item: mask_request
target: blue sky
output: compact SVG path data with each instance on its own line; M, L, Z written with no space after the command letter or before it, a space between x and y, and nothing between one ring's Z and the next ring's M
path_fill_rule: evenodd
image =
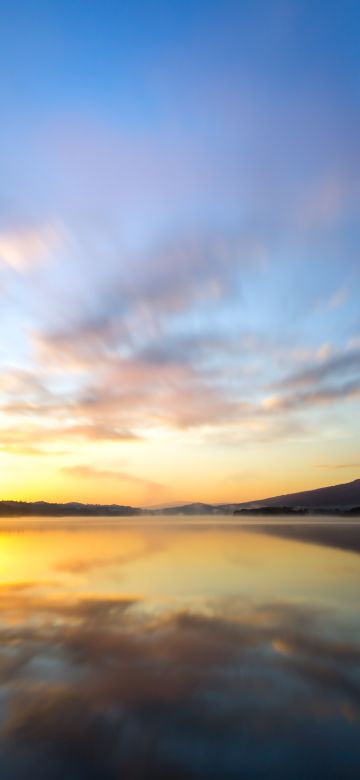
M1 320L0 368L3 496L99 499L141 501L184 498L236 499L354 478L359 471L358 424L360 381L359 143L360 8L358 2L162 2L41 2L3 3L1 10L0 86L2 113L0 156L0 276ZM45 487L35 475L46 474Z

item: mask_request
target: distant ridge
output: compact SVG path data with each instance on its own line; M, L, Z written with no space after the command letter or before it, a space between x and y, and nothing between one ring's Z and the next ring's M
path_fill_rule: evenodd
M54 503L42 501L30 502L8 500L10 501L0 501L0 516L10 517L11 516L122 516L137 515L141 513L141 510L130 506L113 504L112 505L92 504L87 504L78 502L58 503Z
M218 507L214 505L200 502L193 502L182 505L178 505L164 508L156 513L168 515L176 515L180 514L193 515L203 515L207 514L218 513Z
M283 507L304 509L343 510L349 510L355 507L360 507L360 479L355 480L347 483L289 494L282 495L260 500L245 502L233 505L234 509L254 509L268 507Z
M190 515L209 514L257 513L266 512L270 513L276 510L280 513L309 512L353 512L357 510L360 514L360 478L351 482L333 486L320 488L262 499L238 503L221 504L215 505L198 503L186 504L181 506L165 508L160 512L167 515L178 514Z
M108 517L123 516L166 515L164 516L181 515L196 516L214 514L250 514L275 513L280 514L313 513L347 513L360 514L360 478L348 483L250 501L239 503L220 504L216 505L200 502L187 503L182 505L178 504L161 508L139 508L125 505L113 504L90 504L77 502L59 503L40 501L33 502L17 501L0 501L0 517L25 516L104 516Z

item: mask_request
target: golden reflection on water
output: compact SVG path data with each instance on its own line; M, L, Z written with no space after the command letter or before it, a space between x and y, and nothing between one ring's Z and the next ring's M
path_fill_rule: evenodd
M360 756L360 525L231 523L220 520L182 521L153 519L127 521L30 519L0 522L0 775L6 780L25 780L33 770L38 778L61 780L116 780L121 776L139 778L263 778L267 773L285 780L317 777L355 779Z
M26 520L0 524L0 584L39 582L51 589L62 589L71 593L137 593L150 598L210 597L240 593L244 596L305 599L314 597L334 602L357 603L360 568L360 555L326 546L326 525L323 545L284 538L270 534L273 526L225 525L201 522L166 523L153 521L101 522L45 520Z

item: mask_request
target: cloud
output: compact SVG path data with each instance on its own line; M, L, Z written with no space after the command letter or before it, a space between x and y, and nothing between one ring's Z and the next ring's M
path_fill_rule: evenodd
M278 388L291 388L317 384L323 380L337 378L343 379L346 374L352 374L359 375L360 371L360 349L347 349L340 351L336 354L312 364L303 370L289 375L276 384Z
M305 197L304 202L299 204L298 216L299 224L302 229L313 230L322 230L332 226L342 218L351 204L356 202L357 185L355 179L350 171L346 174L341 171L328 170L311 186L309 187Z
M202 234L188 232L131 255L115 243L113 251L119 262L107 264L107 258L96 264L87 259L87 265L95 269L89 280L90 288L85 296L86 281L81 289L54 290L52 294L56 300L56 306L62 315L63 323L33 332L32 339L38 357L61 366L64 362L92 366L103 357L119 354L127 354L146 348L149 340L155 337L159 340L170 333L169 325L180 326L179 318L185 318L194 312L219 306L221 302L235 300L239 295L243 275L250 270L261 269L264 251L258 239L246 235L208 231ZM81 272L81 263L77 271Z
M85 423L71 424L65 427L60 434L65 438L77 437L94 441L123 441L127 442L138 441L141 437L128 429L117 426L116 423L112 425L111 424L105 425L94 421ZM57 433L53 431L52 434Z
M50 224L41 226L25 228L12 232L0 232L0 261L19 273L25 273L31 271L47 262L54 254L62 242L62 232L58 226L54 224Z
M356 462L338 463L336 463L330 464L332 463L324 464L315 464L316 468L332 470L353 469L360 469L360 461Z
M146 429L160 425L168 427L184 429L232 419L237 415L241 405L220 389L205 380L200 373L191 367L174 364L170 365L162 362L158 364L145 362L136 359L120 360L110 366L99 381L97 386L89 387L73 406L74 413L82 417L89 417L95 420L127 420L130 425Z
M137 487L150 496L155 496L160 495L168 489L164 484L139 477L125 471L119 471L111 469L105 469L96 467L89 464L77 464L70 466L65 466L61 468L62 472L74 477L86 480L109 480L132 485Z
M31 403L46 403L52 396L42 379L33 371L28 369L16 367L0 370L0 389L3 400L9 398L11 402L16 398Z
M70 385L71 389L59 392L55 375L50 375L45 386L43 367L39 377L32 373L5 372L1 379L10 399L1 406L8 422L4 430L2 443L15 449L48 443L78 438L93 441L129 441L150 436L155 428L184 431L199 429L208 441L268 441L306 434L306 426L296 418L297 413L318 406L327 406L358 397L360 390L360 380L352 377L360 364L359 349L348 349L343 352L320 351L316 360L301 370L282 378L274 385L278 392L267 396L261 384L262 375L247 373L248 360L261 359L264 345L244 334L223 347L222 335L214 339L211 333L201 333L190 336L146 337L141 347L134 347L125 357L114 347L109 352L102 325L100 339L93 343L94 335L91 331L90 341L100 352L89 357L87 330L81 358L88 362L86 370ZM240 351L241 361L236 367L232 364ZM19 420L25 416L29 422L19 428ZM217 355L222 356L222 371L217 363ZM70 336L66 342L70 355L71 343ZM286 357L282 353L279 368ZM75 339L76 351L81 350ZM339 382L341 376L350 378ZM106 478L99 470L99 478ZM78 477L86 473L79 470Z
M0 450L17 455L53 455L66 454L66 450L61 447L59 443L75 440L94 442L134 442L139 440L139 436L128 430L118 428L114 425L109 427L91 423L67 425L60 426L46 423L46 414L40 405L36 410L36 416L31 425L24 425L14 420L13 427L1 427L1 441ZM34 415L34 409L27 406L25 412ZM20 411L24 414L24 408Z
M266 412L272 414L321 405L327 405L358 397L360 393L360 351L356 348L346 348L335 352L331 349L322 350L317 352L317 360L310 363L304 368L289 374L273 384L272 388L281 391L264 397L261 405Z
M360 365L359 349L336 350L326 341L320 349L313 348L302 353L302 368L277 379L285 364L297 366L293 340L245 325L242 315L244 282L264 268L264 248L251 234L209 231L198 234L188 232L133 254L119 255L118 262L108 262L109 246L105 252L104 264L89 261L90 272L81 285L66 286L66 290L54 284L45 305L48 311L47 323L29 330L32 362L28 377L9 385L2 409L8 420L5 433L14 452L22 437L24 449L34 444L28 438L39 432L39 441L76 438L92 441L128 441L150 436L160 428L183 431L217 429L218 439L266 441L292 437L301 427L295 415L305 408L334 403L357 396L359 389L355 375ZM15 432L21 418L28 419L24 432ZM109 245L117 258L118 247L110 236ZM272 355L271 370L274 378L270 386L268 354ZM74 279L79 281L82 263L74 270ZM267 395L268 386L278 392ZM303 365L305 357L315 357Z
M326 405L360 396L360 379L348 382L335 386L324 386L316 390L312 390L292 393L285 395L276 395L265 398L263 402L263 406L265 410L271 413L276 413L300 409L304 409L311 406Z
M349 297L349 290L343 287L337 290L330 298L328 302L329 309L337 309L345 304Z
M343 778L344 761L336 740L328 741L329 728L334 722L346 744L346 767L356 767L359 754L357 726L360 714L357 672L360 659L360 649L355 639L335 639L325 630L323 613L288 603L263 604L248 610L243 601L222 599L204 603L204 610L181 608L173 604L160 616L136 598L110 596L100 597L86 596L70 602L57 596L51 600L28 589L9 591L0 634L1 648L0 679L7 692L7 706L1 726L0 766L8 777L27 778L30 765L36 777L48 777L50 760L51 776L115 780L118 776L178 778L240 777L251 773L251 777L261 778L265 769L282 780L288 777L288 766L300 761L301 776L316 777L326 761ZM253 752L261 734L262 750ZM296 701L296 707L283 706L287 701Z
M73 327L47 334L41 333L32 333L32 343L37 357L42 365L49 364L53 366L57 366L60 371L65 366L69 369L82 370L95 365L102 359L109 359L112 354L116 356L118 343L126 337L126 331L121 322L104 317L85 320L77 323Z

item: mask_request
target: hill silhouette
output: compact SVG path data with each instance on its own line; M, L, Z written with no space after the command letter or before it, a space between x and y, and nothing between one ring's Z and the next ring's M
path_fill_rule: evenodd
M31 502L7 500L0 501L0 517L23 516L98 516L107 517L126 516L163 515L167 516L182 515L196 516L214 514L290 514L313 513L333 513L360 514L360 478L351 482L310 490L239 503L215 504L197 502L161 508L147 508L143 509L126 505L116 504L92 504L77 502L71 502L63 503L40 501Z

